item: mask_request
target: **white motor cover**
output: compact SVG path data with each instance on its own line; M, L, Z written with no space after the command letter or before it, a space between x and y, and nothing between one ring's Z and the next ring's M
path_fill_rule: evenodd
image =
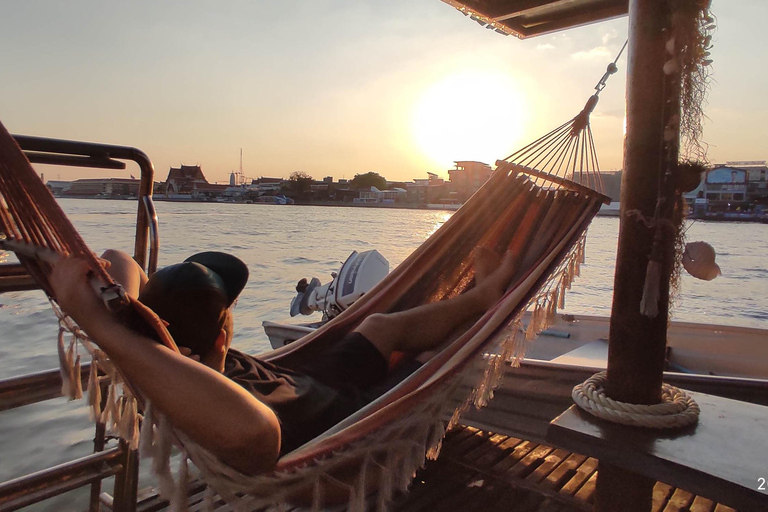
M336 306L342 311L346 309L363 295L369 291L389 273L389 262L376 250L370 250L359 253L354 250L342 266L337 277L332 284L334 289L330 291L334 294Z

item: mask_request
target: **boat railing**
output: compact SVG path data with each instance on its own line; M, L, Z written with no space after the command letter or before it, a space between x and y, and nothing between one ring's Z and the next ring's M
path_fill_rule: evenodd
M114 511L132 511L136 508L138 480L138 455L121 440L109 448L105 425L96 423L94 439L94 453L56 466L0 483L0 512L16 510L81 487L90 486L89 512L98 511L103 501ZM152 199L154 181L154 168L146 154L136 148L121 146L17 135L13 136L31 163L110 169L126 169L126 161L133 161L139 166L141 174L138 191L138 204L134 250L134 260L151 275L157 266L159 244L157 216ZM62 379L58 369L0 380L0 413L61 396ZM0 264L0 293L35 289L39 288L24 267L18 263ZM102 480L115 476L113 495L102 494ZM91 365L81 367L81 380L86 384ZM102 397L106 397L107 376L100 376L99 382L103 388Z

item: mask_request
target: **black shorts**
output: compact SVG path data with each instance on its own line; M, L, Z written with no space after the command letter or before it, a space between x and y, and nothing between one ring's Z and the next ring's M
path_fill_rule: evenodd
M363 391L385 380L388 372L388 362L378 349L363 335L358 332L351 332L327 350L295 369L304 373L325 384L338 389L347 389L351 386Z

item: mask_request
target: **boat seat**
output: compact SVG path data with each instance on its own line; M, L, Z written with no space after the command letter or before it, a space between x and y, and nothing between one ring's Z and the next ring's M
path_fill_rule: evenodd
M555 363L599 369L607 369L608 343L602 340L595 340L579 347L553 359L551 362Z

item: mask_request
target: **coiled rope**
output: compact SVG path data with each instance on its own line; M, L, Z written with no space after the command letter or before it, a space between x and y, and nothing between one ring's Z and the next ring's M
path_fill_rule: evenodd
M665 383L662 386L662 401L658 404L648 405L634 404L613 400L605 395L604 389L607 378L607 372L603 371L594 375L581 384L574 387L572 393L572 397L576 404L594 416L620 424L660 429L678 428L694 424L698 421L700 409L692 397L683 390Z

